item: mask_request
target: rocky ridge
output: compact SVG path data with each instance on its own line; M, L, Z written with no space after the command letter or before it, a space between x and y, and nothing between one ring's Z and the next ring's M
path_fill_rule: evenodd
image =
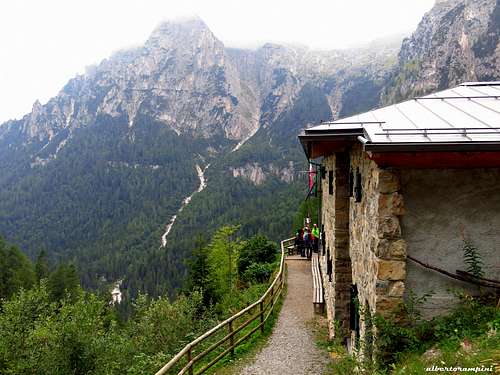
M383 79L385 68L397 51L396 44L380 50L315 51L300 47L267 44L256 50L242 50L226 48L199 18L182 22L170 22L160 25L151 35L143 47L118 52L70 81L57 96L44 105L36 102L31 113L18 121L9 121L0 128L0 139L7 137L9 132L19 132L24 142L39 143L38 151L42 153L46 147L54 151L43 156L33 154L33 165L44 165L55 157L75 128L84 127L95 122L98 116L106 115L113 117L126 116L130 130L128 135L133 138L134 120L138 114L146 114L171 128L178 134L207 138L222 137L231 141L240 142L250 138L260 127L270 125L291 104L305 83L313 83L323 90L335 115L342 110L342 92L352 86L351 78L358 75L377 80Z
M438 0L435 5L423 18L413 35L403 41L399 54L397 67L383 97L384 102L396 102L411 96L419 95L451 87L466 81L485 81L498 80L500 76L500 2L496 0Z

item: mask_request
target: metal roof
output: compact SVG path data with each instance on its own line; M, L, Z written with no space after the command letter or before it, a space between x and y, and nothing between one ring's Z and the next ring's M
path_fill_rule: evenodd
M305 137L323 134L335 138L335 134L358 131L366 150L390 151L407 147L408 149L435 148L441 145L448 149L478 149L482 147L497 147L500 143L500 82L472 82L464 83L457 87L370 111L346 118L318 125L305 130Z

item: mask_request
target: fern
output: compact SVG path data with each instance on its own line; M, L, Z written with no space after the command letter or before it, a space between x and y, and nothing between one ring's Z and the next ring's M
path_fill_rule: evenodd
M467 271L476 277L484 277L483 266L483 262L478 250L470 241L464 240L463 250L464 254L464 263L468 266Z

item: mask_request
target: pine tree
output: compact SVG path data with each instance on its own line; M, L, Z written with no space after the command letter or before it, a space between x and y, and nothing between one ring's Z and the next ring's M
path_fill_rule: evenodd
M48 287L51 298L54 301L60 301L69 296L73 301L78 294L80 284L76 269L76 267L72 264L66 265L68 264L61 263L56 269L55 271L50 274L48 281Z
M18 247L7 244L0 236L0 298L8 298L18 291L21 288L29 289L34 284L35 280L35 275L32 263L21 251Z
M49 269L49 265L47 255L47 254L44 248L39 252L35 265L35 271L38 283L41 279L47 278L48 277L50 272Z

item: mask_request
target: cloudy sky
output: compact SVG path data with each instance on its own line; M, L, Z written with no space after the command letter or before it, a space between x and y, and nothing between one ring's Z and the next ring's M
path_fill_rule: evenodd
M110 55L115 50L143 43L152 29L163 20L196 15L202 18L212 30L226 45L253 48L267 41L298 43L317 49L343 48L368 42L375 39L414 30L424 13L431 8L435 0L237 0L7 0L0 0L0 123L12 118L18 118L30 111L33 103L37 99L44 103L58 92L67 81L76 74L84 72L85 67L96 63Z

